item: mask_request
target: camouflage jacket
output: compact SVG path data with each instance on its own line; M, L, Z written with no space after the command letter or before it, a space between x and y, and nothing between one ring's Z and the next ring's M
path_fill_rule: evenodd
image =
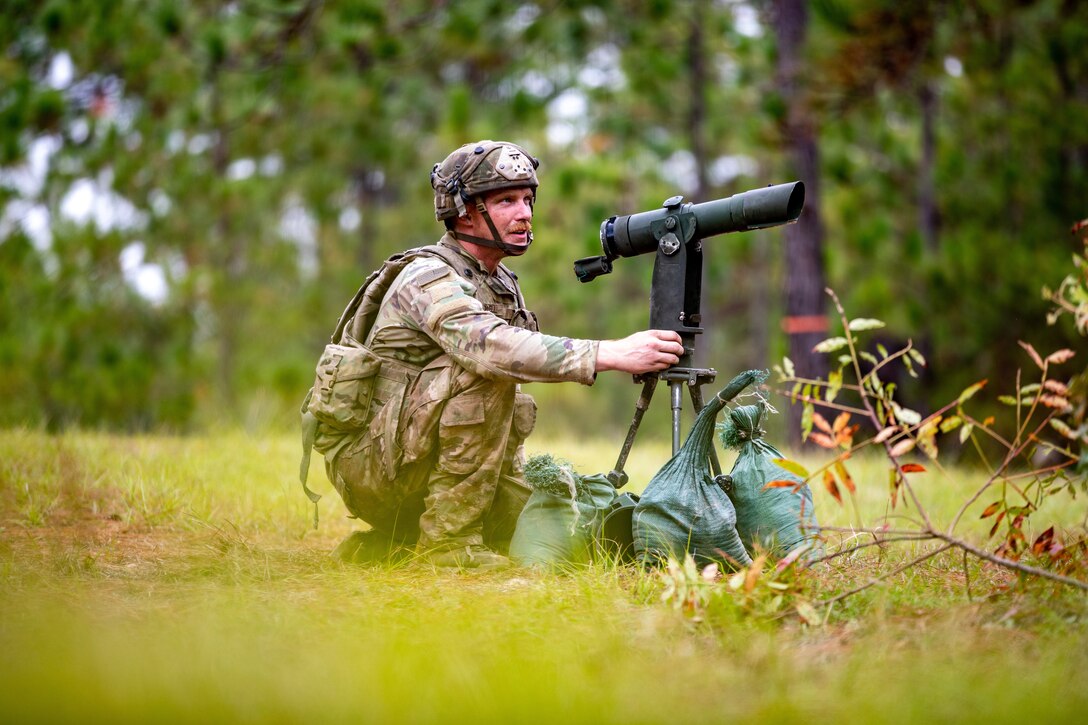
M535 317L525 307L515 275L502 264L492 274L448 233L437 243L455 251L465 264L457 270L438 257L419 256L400 273L386 295L365 344L378 355L422 367L445 352L461 366L487 378L527 382L577 381L587 385L594 383L598 341L551 336L537 331Z

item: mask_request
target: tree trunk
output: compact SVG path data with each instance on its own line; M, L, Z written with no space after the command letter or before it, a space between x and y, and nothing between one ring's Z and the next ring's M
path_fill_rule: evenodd
M822 251L824 233L820 211L819 156L817 129L809 109L801 78L802 56L807 30L807 8L804 0L772 0L773 21L778 47L776 83L786 109L782 122L782 133L795 174L806 186L805 208L797 223L785 229L786 305L785 331L789 336L789 354L799 376L810 378L827 374L823 357L812 352L812 348L827 335L828 326L825 314L825 281ZM800 445L800 406L790 406L790 444Z
M378 264L378 257L374 251L379 239L378 212L380 202L374 188L374 172L364 167L356 171L353 185L356 192L356 201L360 215L360 221L357 239L358 243L355 255L355 260L361 278L369 274Z
M936 199L935 167L936 163L936 127L937 97L931 82L923 80L919 90L919 99L922 121L921 156L918 174L918 195L919 227L926 250L931 255L936 254L939 248L939 214Z
M690 33L687 48L687 54L690 94L690 101L688 117L688 133L696 171L697 186L693 193L693 199L697 202L705 201L709 186L707 168L707 152L704 129L706 110L705 94L707 80L704 54L705 52L702 25L706 18L705 0L695 0L689 22Z
M218 360L216 379L220 400L224 402L228 411L233 412L237 402L234 386L240 323L239 317L246 307L237 300L238 288L244 275L245 253L243 237L233 231L227 199L219 199L220 205L215 221L216 241L219 251L213 258L218 257L221 268L211 271L214 276L212 304L217 328L216 337ZM229 129L222 112L222 94L217 69L211 75L212 131L214 135L212 151L212 167L222 190L230 158Z
M686 120L688 140L696 174L696 186L692 191L689 201L700 202L706 201L708 192L707 153L704 128L706 116L706 75L704 39L702 24L705 20L705 0L693 0L688 19L688 38L686 47L687 77L689 92L689 102ZM698 367L709 367L708 340L698 340L692 364ZM701 296L705 296L708 287L706 283L708 271L704 263L701 284ZM710 318L705 314L709 300L701 300L704 321Z

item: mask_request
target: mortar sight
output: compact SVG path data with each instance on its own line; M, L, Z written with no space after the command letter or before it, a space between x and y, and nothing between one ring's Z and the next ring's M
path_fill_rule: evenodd
M787 224L796 221L804 207L805 191L803 182L798 181L742 192L727 198L697 204L685 203L679 195L666 200L662 208L624 216L613 216L602 223L600 233L603 255L579 259L574 264L576 276L584 283L612 271L612 261L620 257L630 257L656 252L661 247L666 254L671 246L730 232L741 232Z

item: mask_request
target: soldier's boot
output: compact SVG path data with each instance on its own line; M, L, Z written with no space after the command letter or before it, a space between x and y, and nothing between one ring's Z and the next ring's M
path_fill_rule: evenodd
M338 545L331 555L335 559L346 563L359 564L373 564L393 562L405 559L409 554L410 550L403 545L395 541L387 533L375 530L354 532Z
M496 571L510 568L514 565L509 558L479 545L468 545L452 549L427 552L422 556L422 560L438 568L451 568L481 571Z

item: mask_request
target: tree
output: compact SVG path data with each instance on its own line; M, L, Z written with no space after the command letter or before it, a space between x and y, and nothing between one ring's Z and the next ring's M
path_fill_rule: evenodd
M824 372L820 359L813 355L813 347L825 335L828 328L823 299L825 280L823 253L824 232L821 211L821 174L817 123L812 110L802 69L804 48L808 24L807 8L803 0L776 0L772 6L772 21L777 40L776 83L783 107L779 121L784 142L797 176L805 183L806 193L805 209L797 223L786 230L786 314L784 328L789 338L789 355L801 376L818 377ZM800 412L793 408L791 417L799 420Z

